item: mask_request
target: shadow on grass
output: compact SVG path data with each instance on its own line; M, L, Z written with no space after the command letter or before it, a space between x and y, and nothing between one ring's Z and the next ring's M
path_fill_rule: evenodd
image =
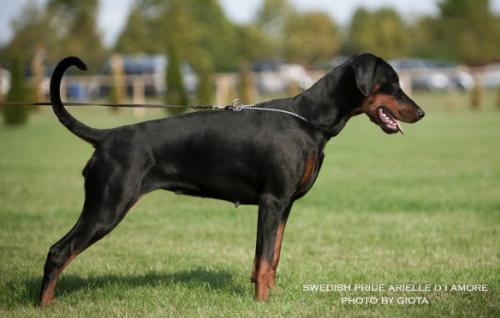
M74 293L82 289L88 289L91 293L92 289L103 288L115 289L117 286L121 289L128 289L138 287L150 286L151 287L177 284L192 288L207 287L207 292L214 291L236 295L242 295L245 293L244 288L240 286L234 281L231 273L225 270L209 270L202 268L194 268L194 269L172 273L150 272L143 275L133 276L122 276L110 274L93 277L83 278L73 274L67 275L63 275L59 281L56 288L55 298ZM1 301L8 307L15 307L29 305L35 306L38 305L39 290L41 285L41 277L34 277L29 279L6 282L4 291L8 298Z

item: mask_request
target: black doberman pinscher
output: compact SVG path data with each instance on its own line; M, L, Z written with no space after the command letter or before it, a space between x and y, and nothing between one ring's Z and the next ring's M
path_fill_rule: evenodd
M310 88L292 98L274 100L255 105L266 110L255 109L210 111L198 112L109 129L97 129L86 126L70 115L64 107L59 92L63 72L73 65L85 71L86 65L76 57L64 58L55 69L49 86L53 109L60 122L76 135L94 146L95 151L83 170L85 181L85 200L80 218L69 232L49 249L39 301L45 306L52 301L57 280L65 267L73 258L114 229L141 196L156 189L162 189L195 196L208 197L244 204L258 205L258 222L255 257L251 281L255 283L255 298L263 302L269 298L269 288L274 287L284 228L294 201L306 194L315 182L324 157L323 150L328 140L339 133L352 116L364 113L385 132L390 134L402 131L398 120L409 123L417 122L425 113L400 89L398 76L388 63L373 55L367 53L355 56L332 70Z

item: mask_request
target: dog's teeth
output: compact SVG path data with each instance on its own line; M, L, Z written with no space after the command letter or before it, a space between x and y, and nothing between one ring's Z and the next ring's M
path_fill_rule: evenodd
M400 123L396 121L397 127L399 132L403 135L404 135L404 132L400 124L398 124Z

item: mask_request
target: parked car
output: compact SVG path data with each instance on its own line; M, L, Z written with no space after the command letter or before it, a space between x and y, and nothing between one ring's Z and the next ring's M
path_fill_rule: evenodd
M306 69L302 66L298 64L288 64L275 60L269 60L253 64L252 69L255 75L255 85L260 94L264 95L269 94L281 93L289 89L291 84L296 84L302 89L306 89L313 84L313 79L308 74Z
M456 89L461 90L469 90L474 84L474 80L470 73L463 67L449 62L443 61L405 58L405 59L390 60L389 62L398 73L405 73L410 75L411 79L412 89L431 90L452 90Z
M10 77L10 72L4 69L0 68L0 94L1 96L5 96L8 92L10 89L10 81L11 75Z
M500 64L490 64L479 69L479 71L475 74L477 75L477 79L483 87L488 88L495 88L500 87Z
M168 59L162 55L144 55L123 55L123 67L125 75L149 75L149 79L145 82L145 91L146 95L163 95L167 89L165 79L165 75L168 65ZM181 74L183 78L184 85L188 94L194 94L198 85L198 79L191 67L186 63L181 64ZM103 68L103 74L112 74L112 69L111 58L105 64ZM132 83L127 83L127 90L130 96L132 93Z

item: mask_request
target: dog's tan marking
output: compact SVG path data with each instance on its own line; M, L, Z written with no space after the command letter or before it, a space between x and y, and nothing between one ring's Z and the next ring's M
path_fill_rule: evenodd
M311 181L316 164L317 160L316 155L315 153L309 155L306 161L306 162L303 175L300 182L300 187L308 186L306 185Z
M285 225L284 223L280 223L278 229L275 242L274 255L271 271L271 273L269 276L268 286L273 289L276 285L276 273L280 258L280 255L282 242Z
M255 295L255 299L259 301L267 301L269 297L269 280L271 273L271 265L266 259L261 259L258 264L257 274L256 278Z
M56 285L61 274L65 268L78 254L79 253L75 253L69 257L61 267L58 271L55 278L50 281L48 285L42 293L40 300L41 306L47 306L51 304L53 300L54 296L54 293Z

